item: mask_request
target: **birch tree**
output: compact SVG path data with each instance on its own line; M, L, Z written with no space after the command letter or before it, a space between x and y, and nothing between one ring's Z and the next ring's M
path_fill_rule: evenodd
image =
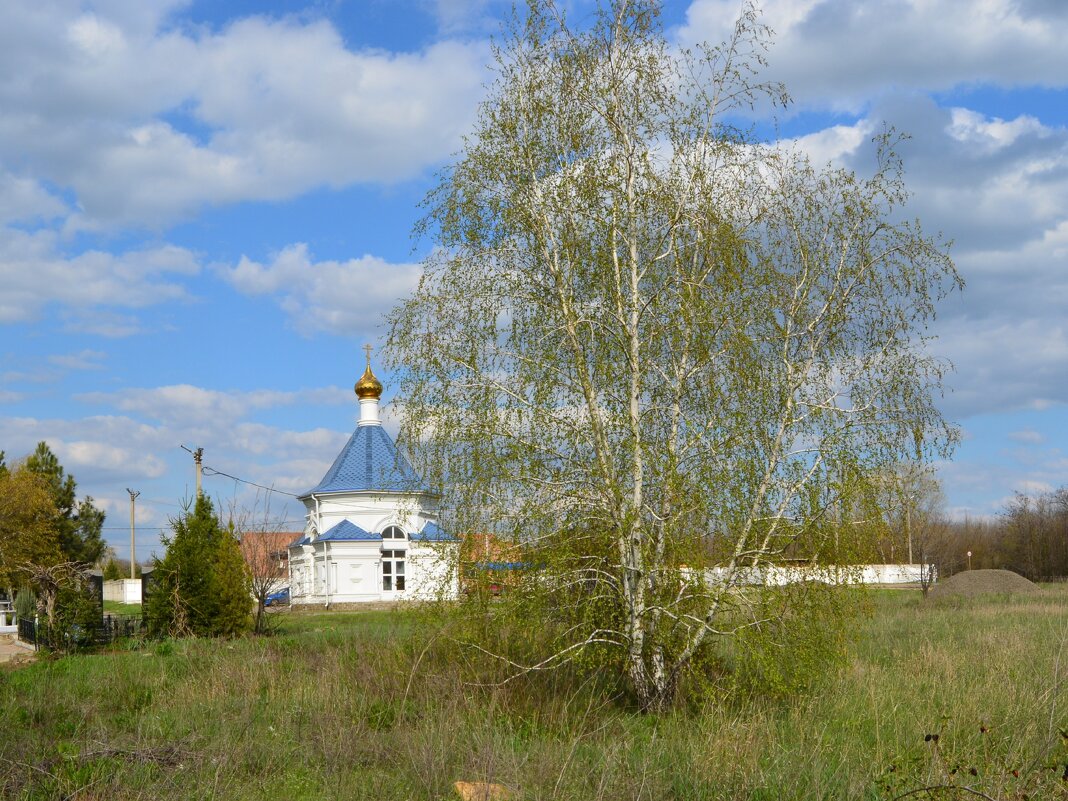
M931 401L943 377L925 334L938 297L960 284L945 247L899 213L906 194L891 135L882 139L872 178L813 165L797 151L756 142L735 126L754 102L786 102L782 88L759 81L768 32L746 5L728 42L679 52L665 41L652 0L615 0L575 30L551 0L532 0L497 51L497 74L462 150L428 198L421 232L436 244L417 291L393 314L389 352L401 378L402 438L444 497L443 513L455 532L492 531L523 545L532 577L524 591L547 596L545 625L560 627L547 654L521 667L545 669L582 657L615 661L641 707L653 711L672 703L680 680L710 644L755 621L740 622L738 585L785 557L824 559L842 526L833 513L886 465L943 451L954 435Z

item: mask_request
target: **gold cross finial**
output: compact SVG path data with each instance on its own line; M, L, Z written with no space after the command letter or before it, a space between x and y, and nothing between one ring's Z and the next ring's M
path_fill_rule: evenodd
M356 383L354 388L357 395L361 400L365 398L373 398L377 399L381 396L382 390L382 384L374 375L372 371L370 361L372 346L368 344L363 347L367 355L367 365L363 375Z

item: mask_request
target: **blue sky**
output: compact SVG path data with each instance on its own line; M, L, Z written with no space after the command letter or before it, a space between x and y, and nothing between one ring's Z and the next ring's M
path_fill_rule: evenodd
M179 445L204 446L207 466L291 493L305 490L319 479L351 431L357 412L350 387L360 371L363 342L379 343L387 313L413 287L427 243L410 239L420 200L467 130L488 77L489 42L510 4L488 0L340 0L312 2L133 0L9 0L0 7L0 446L13 461L46 439L80 483L109 513L107 533L120 556L128 554L126 487L138 489L139 556L158 543L158 533L191 492L193 463ZM819 159L870 171L870 136L888 123L912 135L902 151L917 217L955 241L953 254L969 287L941 306L935 350L956 365L942 409L963 428L964 440L952 462L938 466L953 515L991 515L1016 491L1040 491L1068 484L1068 324L1068 3L1045 0L764 0L764 19L776 32L767 77L785 80L795 100L779 129ZM719 41L738 13L735 0L671 0L663 13L673 42ZM205 488L225 505L255 506L252 488L212 475ZM300 529L300 508L276 495L270 511ZM569 0L572 15L590 14L593 0Z

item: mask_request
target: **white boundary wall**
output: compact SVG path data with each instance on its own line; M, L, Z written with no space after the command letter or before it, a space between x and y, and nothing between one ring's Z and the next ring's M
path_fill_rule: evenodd
M918 583L926 576L933 582L937 579L937 571L933 565L910 564L872 564L851 566L817 566L801 565L781 566L773 565L758 567L738 568L735 572L734 585L747 585L783 586L792 583L807 581L817 581L829 584L899 584ZM727 568L717 567L708 570L706 575L710 584L723 584L726 580Z
M141 581L137 579L123 579L103 582L103 601L113 601L125 604L142 604L141 589Z

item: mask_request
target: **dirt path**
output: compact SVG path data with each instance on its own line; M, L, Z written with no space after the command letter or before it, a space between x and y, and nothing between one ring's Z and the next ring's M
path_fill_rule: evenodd
M0 636L0 663L10 662L24 658L30 659L34 658L35 654L32 646L26 646L20 643L16 642L12 635Z

